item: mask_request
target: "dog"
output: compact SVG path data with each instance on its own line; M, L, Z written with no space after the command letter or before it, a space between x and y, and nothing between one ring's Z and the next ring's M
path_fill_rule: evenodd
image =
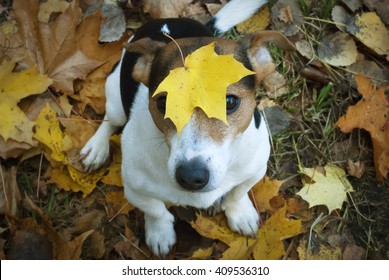
M266 124L256 106L255 87L264 77L273 72L275 67L267 48L267 43L271 42L281 49L289 51L294 50L294 46L280 33L273 31L264 31L248 35L237 42L213 36L222 34L249 17L268 1L261 0L232 0L225 5L206 26L194 20L181 18L152 20L141 27L125 46L121 60L108 77L106 83L106 113L102 124L80 152L83 164L88 171L100 168L109 158L109 137L123 127L121 142L122 150L122 176L125 196L129 202L144 212L145 224L145 241L155 256L165 257L176 242L176 235L174 229L174 217L168 210L166 204L190 206L202 209L214 208L225 212L230 229L240 234L255 238L259 227L259 216L247 193L265 174L270 153L269 135ZM226 112L228 125L218 119L210 118L199 108L195 108L189 121L178 136L176 128L170 119L165 119L166 101L166 94L153 95L158 86L172 69L183 66L176 44L180 46L185 56L212 42L216 42L215 51L219 54L231 54L247 68L255 72L255 75L246 76L236 83L228 86L226 96ZM174 38L175 42L164 35Z

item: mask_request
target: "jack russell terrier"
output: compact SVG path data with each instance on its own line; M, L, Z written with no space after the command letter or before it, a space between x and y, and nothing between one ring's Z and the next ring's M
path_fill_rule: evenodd
M182 205L205 209L212 207L224 211L230 228L235 232L255 238L259 227L259 216L248 195L249 189L265 175L270 151L269 136L266 125L256 107L255 86L267 75L274 71L274 65L266 47L269 42L284 50L291 51L294 47L283 34L273 31L264 31L248 35L238 42L216 37L212 34L222 34L237 24L248 18L267 2L263 0L232 0L225 5L206 26L194 20L181 18L152 20L141 27L126 45L120 61L108 77L106 83L106 112L104 121L94 135L81 150L82 161L87 170L99 169L109 158L109 137L124 125L122 136L122 174L125 196L129 202L144 212L145 218L145 241L156 256L165 256L176 242L176 235L174 229L174 217L167 209L165 204ZM185 56L206 45L216 41L215 52L220 55L231 54L247 68L257 74L244 77L238 82L227 87L226 95L226 112L228 125L219 119L210 118L199 108L195 108L189 121L182 130L179 136L173 122L165 118L166 94L158 94L153 97L153 93L172 69L183 66L176 44L162 33L173 37L182 50Z

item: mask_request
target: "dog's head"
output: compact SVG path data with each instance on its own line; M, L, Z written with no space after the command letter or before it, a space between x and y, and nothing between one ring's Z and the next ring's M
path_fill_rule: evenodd
M149 87L150 94L149 109L156 126L163 134L170 151L168 162L168 173L172 180L176 182L178 187L191 191L204 192L215 190L224 180L232 162L239 156L236 151L241 137L253 120L256 107L255 94L255 87L264 77L274 71L274 65L267 49L267 43L271 42L283 50L294 50L293 46L282 34L272 31L264 31L250 35L237 42L225 39L207 37L178 39L175 43L164 44L145 38L128 45L126 50L142 53L134 68L133 77ZM255 75L246 76L236 83L228 86L226 93L226 111L228 125L218 119L208 117L201 108L195 108L189 121L178 136L176 128L172 121L165 118L166 93L159 93L153 95L158 86L165 78L171 70L182 66L182 60L176 42L180 47L185 57L196 50L215 41L215 52L220 55L225 54L231 54L247 68L254 71ZM267 132L263 139L268 140ZM225 69L225 71L234 71L234 69Z

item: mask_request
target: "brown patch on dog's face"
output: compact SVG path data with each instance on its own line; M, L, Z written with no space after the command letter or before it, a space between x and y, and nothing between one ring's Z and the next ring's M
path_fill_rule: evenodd
M252 119L254 109L256 105L254 93L255 87L255 79L253 75L244 78L227 88L226 96L230 101L230 107L234 107L234 104L238 104L237 108L228 112L226 104L226 112L228 125L218 119L212 118L208 118L204 112L199 108L195 108L192 118L198 136L204 135L216 142L220 143L227 137L234 137L246 130ZM164 92L151 97L158 86L165 78L169 74L170 70L183 66L180 54L177 47L174 43L170 43L160 50L156 55L151 70L149 86L150 92L149 108L156 125L164 134L167 140L176 133L176 129L171 120L164 118L165 113L161 105L166 97L166 93ZM219 55L224 54L234 54L234 58L243 63L248 69L252 68L244 48L241 47L238 43L224 39L216 38L192 38L186 39L176 40L184 53L184 57L201 47L216 41L215 50ZM226 71L234 71L234 69L226 69Z

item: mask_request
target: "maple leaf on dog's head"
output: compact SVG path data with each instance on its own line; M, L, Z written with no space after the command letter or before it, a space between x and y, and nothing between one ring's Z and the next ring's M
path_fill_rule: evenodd
M215 42L200 48L185 58L184 66L171 70L168 76L160 83L153 96L163 92L167 92L166 109L165 118L170 118L177 128L178 135L189 120L195 107L200 107L209 118L216 118L221 120L227 124L226 109L226 91L228 86L237 82L244 77L255 73L245 68L243 64L234 59L232 55L217 55L214 50Z

